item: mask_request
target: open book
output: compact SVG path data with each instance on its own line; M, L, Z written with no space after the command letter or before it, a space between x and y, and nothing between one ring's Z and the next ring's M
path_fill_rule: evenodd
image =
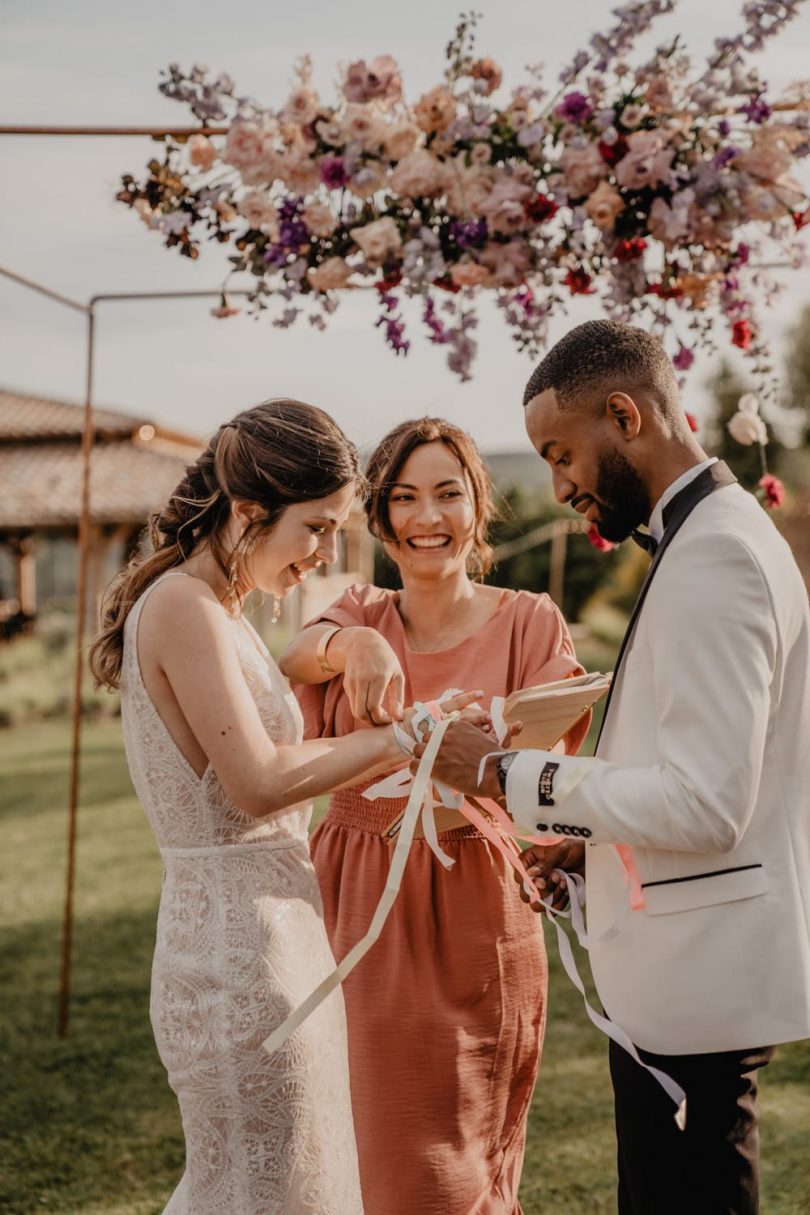
M596 672L514 691L504 701L503 717L507 723L521 721L523 728L511 744L513 749L533 748L548 751L568 732L580 717L608 691L613 673L604 674Z
M571 728L582 715L608 691L613 673L604 674L596 672L514 691L504 702L503 715L507 724L520 721L524 727L509 746L514 750L530 748L547 750L554 746ZM460 811L441 806L435 809L436 828L440 832L466 825L468 821ZM383 833L389 844L395 842L404 815L400 812ZM420 816L413 838L423 838L422 821Z

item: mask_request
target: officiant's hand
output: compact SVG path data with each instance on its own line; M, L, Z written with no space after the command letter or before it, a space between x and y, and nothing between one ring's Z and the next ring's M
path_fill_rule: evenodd
M558 844L550 846L533 845L522 852L521 857L529 876L542 899L552 895L552 907L556 910L564 909L568 902L568 894L563 872L575 873L584 877L585 859L585 849L583 844L571 841L562 841ZM520 888L520 897L526 904L531 902L524 889L522 877L516 872L515 879ZM542 912L544 907L534 904L534 910Z
M501 792L494 763L486 763L480 786L477 780L480 761L485 755L500 753L503 749L493 738L468 721L457 720L450 723L443 737L433 768L433 776L456 790L470 795L496 799L500 798ZM418 744L414 751L411 770L415 772L426 745Z
M363 627L342 629L336 637L335 651L346 650L343 660L344 690L355 719L373 725L385 725L394 720L401 720L403 716L404 676L396 653L386 640L374 629Z

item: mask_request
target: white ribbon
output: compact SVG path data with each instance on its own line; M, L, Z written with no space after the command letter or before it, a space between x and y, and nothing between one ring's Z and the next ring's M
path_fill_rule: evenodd
M587 1015L595 1027L611 1039L624 1050L657 1081L676 1106L675 1121L680 1130L684 1130L686 1125L687 1100L685 1090L668 1074L642 1060L636 1047L626 1032L619 1025L597 1012L588 1001L584 985L577 968L570 940L559 922L559 918L571 918L573 929L581 945L587 949L582 910L584 899L584 882L580 875L564 873L570 902L570 912L556 911L552 906L552 895L542 900L550 919L554 922L561 961L569 978L582 996ZM612 935L619 930L614 923ZM606 933L601 939L609 939Z
M308 1017L344 980L378 939L398 894L406 862L409 854L418 817L425 803L432 800L430 774L445 731L449 723L447 719L436 724L428 740L426 748L412 782L409 797L391 862L385 887L366 934L345 956L333 971L318 986L264 1041L263 1046L268 1053L274 1053Z

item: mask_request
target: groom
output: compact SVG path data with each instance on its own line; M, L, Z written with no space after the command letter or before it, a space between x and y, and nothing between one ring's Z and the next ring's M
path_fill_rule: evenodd
M645 1070L612 1043L621 1215L753 1215L758 1209L757 1070L771 1059L774 1044L810 1037L810 626L806 591L791 553L764 511L721 463L708 460L687 427L670 361L657 341L640 329L602 320L578 326L552 349L535 370L525 392L527 434L551 468L555 495L596 525L608 541L634 536L654 555L620 653L596 758L585 759L529 750L510 752L485 765L481 785L476 784L479 761L493 745L467 723L451 723L434 768L436 777L471 794L503 798L515 822L527 832L559 836L560 846L532 850L541 879L558 866L577 867L585 854L588 935L608 937L590 955L598 991L608 1016L629 1033L644 1059L671 1075L688 1093L687 1127L678 1131L669 1100ZM613 844L630 845L645 904L620 919L628 882Z

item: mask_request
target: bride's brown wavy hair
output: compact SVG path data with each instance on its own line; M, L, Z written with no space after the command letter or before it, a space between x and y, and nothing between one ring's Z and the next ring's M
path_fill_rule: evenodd
M223 537L234 500L258 504L266 514L245 528L240 545L273 528L289 505L328 497L359 478L357 451L335 422L324 410L292 399L274 398L244 411L219 428L161 510L152 515L147 526L152 552L134 557L107 588L102 605L101 630L89 649L89 664L97 686L116 687L120 686L125 624L130 611L144 590L163 573L182 564L200 545L207 544L224 575L228 578L233 555Z

